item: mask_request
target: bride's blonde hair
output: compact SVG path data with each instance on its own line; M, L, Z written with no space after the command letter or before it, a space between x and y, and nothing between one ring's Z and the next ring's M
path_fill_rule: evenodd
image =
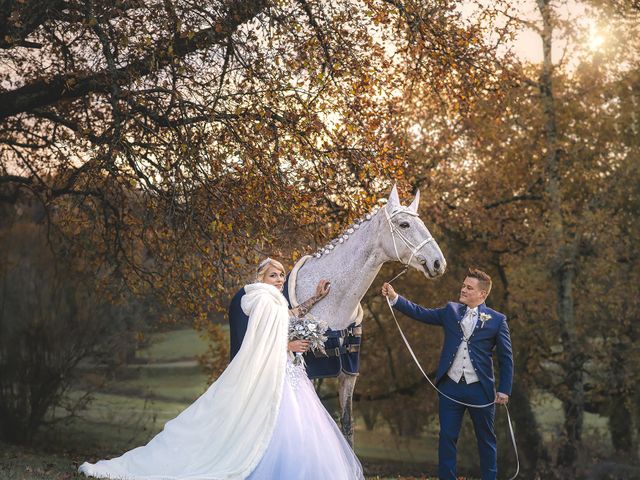
M264 276L269 266L273 266L275 268L279 270L286 275L286 271L283 265L279 261L272 259L268 257L259 263L257 270L256 276L256 280L260 282L264 281Z

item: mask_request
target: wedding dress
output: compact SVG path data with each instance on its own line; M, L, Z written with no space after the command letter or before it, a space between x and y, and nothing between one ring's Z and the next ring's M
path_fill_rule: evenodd
M256 282L245 287L246 294L242 298L242 308L250 318L240 351L218 379L192 404L164 427L147 445L135 448L119 457L91 464L86 462L79 467L80 472L93 477L123 480L233 480L238 479L261 480L291 479L302 480L359 480L364 479L360 463L333 420L320 401L303 367L294 365L287 350L289 320L286 300L275 286Z

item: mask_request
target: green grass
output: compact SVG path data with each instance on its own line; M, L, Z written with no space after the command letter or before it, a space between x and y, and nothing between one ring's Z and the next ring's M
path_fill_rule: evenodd
M546 393L538 393L533 408L535 415L539 423L544 440L548 441L552 439L557 433L563 429L564 418L561 401L557 398L550 394ZM607 418L596 414L584 412L584 434L602 438L608 448L610 445L610 440L608 422Z
M151 339L150 346L139 351L137 356L144 359L155 362L170 362L185 359L192 359L196 356L205 352L207 348L207 343L193 329L183 329L164 333L156 333L151 335ZM228 331L228 325L222 326Z
M427 463L433 465L437 465L437 449L433 447L437 444L437 436L424 436L420 438L406 438L394 436L384 431L367 431L356 428L355 435L355 451L359 458L364 458L374 460L392 460L396 462L413 463L418 464Z
M150 371L145 368L141 368L137 377L124 379L109 387L109 392L122 393L128 396L135 396L168 401L173 401L185 403L190 403L207 389L207 376L198 368L193 371L178 371L172 370L160 372Z
M63 453L46 453L40 450L36 451L29 449L22 449L15 447L7 446L0 444L0 479L5 480L66 480L86 478L77 474L77 464L71 455Z

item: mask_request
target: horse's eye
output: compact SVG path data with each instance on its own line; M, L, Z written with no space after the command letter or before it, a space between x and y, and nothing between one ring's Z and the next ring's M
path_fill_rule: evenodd
M404 221L399 224L400 227L405 229L410 227L410 226L409 222Z

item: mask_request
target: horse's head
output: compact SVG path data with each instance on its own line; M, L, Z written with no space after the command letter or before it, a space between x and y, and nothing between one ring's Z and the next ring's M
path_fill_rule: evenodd
M420 271L428 278L434 278L443 274L446 268L446 261L437 243L417 213L420 196L418 191L411 205L407 207L401 205L395 185L382 212L387 217L381 221L387 227L386 234L381 235L382 247L386 254L393 260L397 260Z

